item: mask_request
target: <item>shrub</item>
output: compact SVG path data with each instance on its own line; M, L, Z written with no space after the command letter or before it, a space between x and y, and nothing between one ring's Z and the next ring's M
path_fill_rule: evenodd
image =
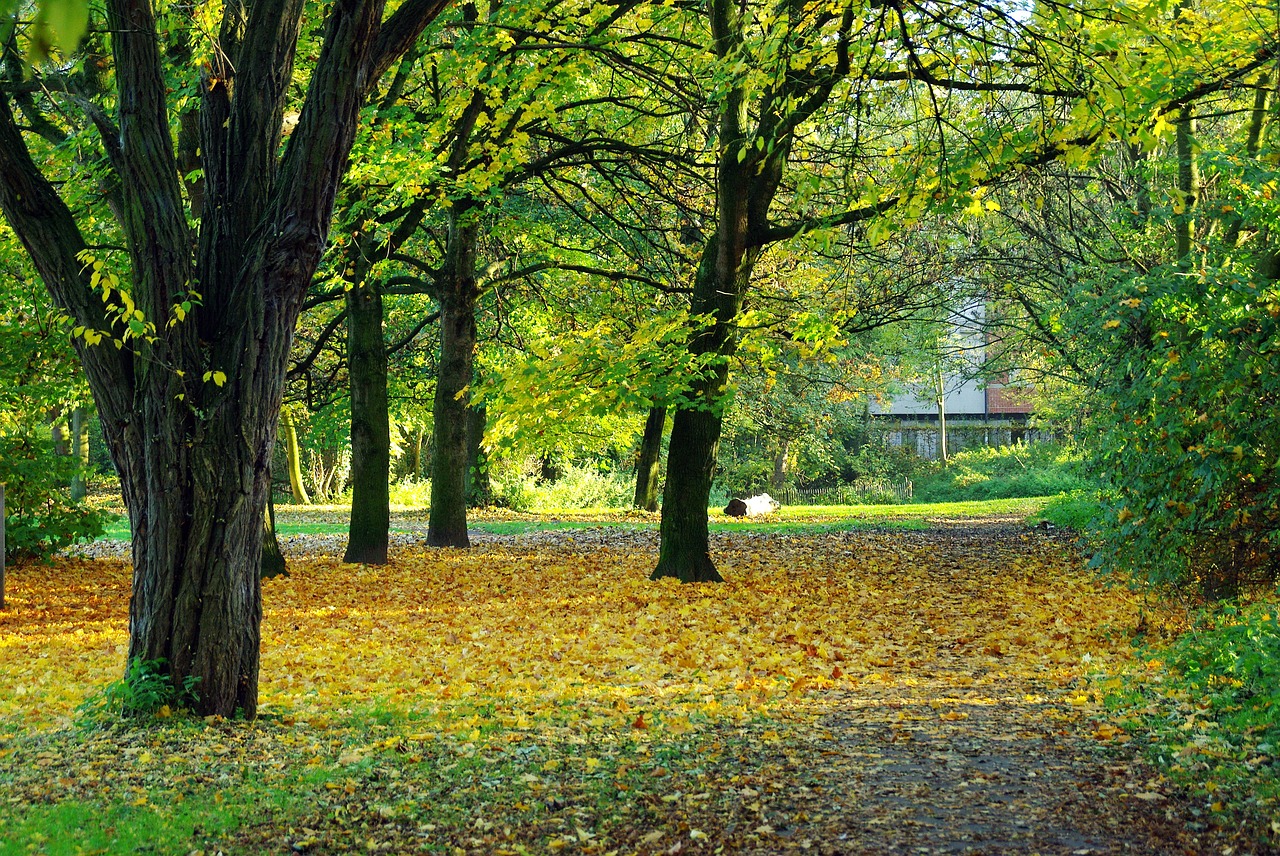
M429 479L421 479L409 477L390 484L389 502L393 505L402 506L406 508L428 508L430 504L431 483Z
M166 668L167 663L163 658L149 661L134 657L129 663L124 677L111 683L85 700L77 710L83 718L90 721L111 719L121 717L148 717L166 714L169 709L190 706L199 700L195 687L199 679L189 675L179 688Z
M561 509L573 509L629 506L634 498L634 482L625 474L603 471L591 466L568 465L556 481L535 486L532 509L542 511Z
M1186 588L1211 598L1228 597L1254 586L1265 585L1280 577L1280 471L1275 465L1280 439L1280 373L1275 371L1276 344L1280 339L1280 284L1253 281L1242 273L1219 269L1194 278L1166 269L1132 281L1104 297L1113 304L1136 307L1112 332L1124 345L1124 359L1113 368L1118 376L1101 390L1097 474L1111 497L1098 564L1160 587Z
M1280 617L1275 601L1242 607L1231 602L1201 616L1197 627L1145 660L1144 669L1123 683L1115 682L1108 703L1124 716L1122 726L1145 735L1151 760L1180 787L1186 789L1214 823L1259 839L1272 853L1278 841L1273 819L1280 808L1280 656Z
M0 436L0 483L5 484L5 559L15 561L46 558L65 546L101 535L110 515L86 504L71 503L69 492L70 478L78 472L78 463L73 456L55 454L51 442L28 433Z
M1048 496L1091 489L1094 485L1082 472L1082 457L1074 448L1054 443L1037 444L969 449L952 456L948 466L920 480L915 487L915 499L924 502L943 502Z
M531 463L523 465L505 465L490 473L494 505L518 511L550 511L560 509L608 508L629 507L634 497L634 482L629 474L605 471L590 465L569 464L555 481L538 483L535 473L537 467Z

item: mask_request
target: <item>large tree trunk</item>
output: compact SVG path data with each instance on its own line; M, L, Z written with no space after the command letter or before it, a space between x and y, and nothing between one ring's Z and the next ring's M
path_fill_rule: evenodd
M660 478L660 468L661 446L665 427L666 407L653 406L649 411L642 436L636 468L636 483L634 499L634 507L653 513L658 510L658 489Z
M389 528L390 426L387 397L387 360L383 334L382 293L366 280L352 287L346 294L348 317L348 355L351 407L351 461L352 499L348 543L343 561L352 563L385 564L387 560Z
M675 412L668 453L668 475L663 496L659 560L651 579L669 576L678 578L682 582L722 582L709 551L708 502L723 418L713 411L681 408ZM722 379L728 375L722 368L718 373Z
M293 329L328 238L333 205L369 88L445 5L444 0L407 0L383 23L383 0L334 0L296 129L282 150L282 116L295 94L293 64L304 6L300 0L263 4L229 4L202 80L178 68L200 92L200 153L204 177L198 241L190 233L175 154L161 36L148 0L106 0L117 91L118 128L102 113L93 116L121 189L118 211L129 258L125 281L140 315L129 320L154 326L125 334L126 325L81 255L87 245L73 214L32 159L5 97L0 94L0 208L30 255L54 301L77 325L76 347L92 390L132 524L134 572L130 616L129 660L162 660L175 687L194 679L198 714L255 716L258 697L261 556L270 461Z
M440 314L441 336L438 376L433 409L434 419L430 507L427 545L440 547L468 547L467 516L468 449L467 434L469 395L477 337L475 315L477 292L475 269L478 227L464 204L452 207L446 256L440 280Z
M651 579L674 577L683 582L723 581L709 555L708 506L728 386L728 356L734 347L731 323L738 314L756 254L745 249L743 231L723 222L720 234L709 241L700 266L692 298L693 314L713 316L715 324L695 336L689 347L694 354L711 358L703 377L693 384L690 397L694 404L676 409L669 441L667 473L663 495L659 558ZM726 237L732 241L729 252L723 251Z

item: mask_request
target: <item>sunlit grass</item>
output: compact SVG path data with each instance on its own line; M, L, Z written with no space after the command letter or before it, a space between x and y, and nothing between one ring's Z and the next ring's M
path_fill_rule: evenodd
M969 517L1015 516L1025 518L1039 514L1051 500L1047 497L977 501L880 505L791 505L763 517L740 519L729 518L718 508L708 509L712 531L777 531L818 533L866 528L924 529L930 520L952 520ZM476 532L500 535L516 535L532 532L606 527L628 530L657 528L661 515L620 508L555 509L533 513L491 509L470 512L470 528ZM281 535L345 535L350 511L349 506L331 504L302 506L281 504L276 506L277 531ZM392 506L392 532L417 532L425 525L429 509ZM103 540L129 540L128 518L121 516L107 527Z

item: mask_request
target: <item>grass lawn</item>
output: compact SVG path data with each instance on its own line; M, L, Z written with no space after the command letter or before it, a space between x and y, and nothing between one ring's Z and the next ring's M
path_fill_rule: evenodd
M973 517L1013 516L1024 519L1038 514L1048 502L1047 498L883 505L788 506L764 517L737 520L724 516L718 508L709 510L711 532L818 533L872 529L918 530L927 528L931 520L951 520ZM471 531L496 535L517 535L540 531L587 529L605 526L628 531L658 528L660 515L621 509L595 508L525 514L496 508L471 512L469 523ZM347 530L349 509L342 505L297 506L281 504L275 508L279 535L344 535ZM427 517L426 509L392 507L392 532L414 532L423 530ZM129 540L128 519L122 515L110 524L102 538L109 540Z

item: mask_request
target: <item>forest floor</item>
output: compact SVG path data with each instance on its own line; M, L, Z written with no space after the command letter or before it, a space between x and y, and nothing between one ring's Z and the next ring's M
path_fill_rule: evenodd
M687 586L647 581L656 556L656 531L645 525L478 533L474 549L433 551L402 545L383 569L340 564L341 540L324 533L290 535L291 576L264 583L262 713L252 724L175 715L143 725L120 725L75 708L118 673L126 644L129 568L118 558L72 559L10 570L8 609L0 614L0 853L673 853L973 854L1244 853L1249 846L1206 820L1210 812L1153 771L1101 701L1110 676L1140 668L1130 641L1142 604L1129 591L1096 582L1066 540L999 514L978 518L926 518L924 529L738 528L712 537L723 586Z

